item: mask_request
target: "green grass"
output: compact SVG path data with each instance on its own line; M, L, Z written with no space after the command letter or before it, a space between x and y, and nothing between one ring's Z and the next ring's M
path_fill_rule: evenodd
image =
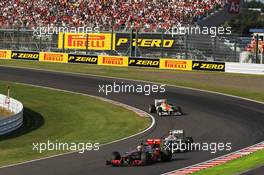
M149 119L140 117L136 114L121 107L115 106L87 96L34 87L7 82L0 81L0 93L6 93L6 87L8 84L11 88L11 96L23 103L25 108L24 113L24 125L18 130L11 134L0 137L0 166L31 160L64 152L65 151L56 151L44 152L41 154L36 151L33 151L33 143L52 141L52 142L79 143L85 143L89 142L93 143L98 142L101 144L125 137L139 132L146 128L149 124Z
M253 75L237 74L213 72L185 71L163 70L155 69L137 68L129 67L131 68L90 65L84 64L71 64L49 63L25 61L1 60L0 65L23 67L70 72L79 73L125 78L140 80L150 81L174 85L183 86L219 92L238 96L256 100L264 102L264 93L261 82L264 82L264 76L260 75ZM264 164L263 151L261 152L254 153L254 155L245 157L217 167L199 172L202 174L208 171L210 175L216 175L225 173L234 174L259 165ZM234 81L243 82L245 83L243 84L233 85ZM224 81L220 80L224 79Z
M243 172L249 169L251 169L258 166L263 165L264 159L264 150L262 150L257 152L256 152L248 156L245 156L239 159L233 160L225 164L217 166L212 168L206 169L196 173L193 173L193 175L231 175L235 174L239 172Z

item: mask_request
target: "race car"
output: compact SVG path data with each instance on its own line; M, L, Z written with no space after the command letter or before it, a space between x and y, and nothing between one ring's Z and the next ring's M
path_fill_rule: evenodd
M155 99L155 102L153 106L153 104L149 105L149 113L157 113L157 115L161 117L162 116L176 116L183 115L183 114L182 110L180 106L175 106L171 104L168 104L166 99Z
M141 166L148 165L153 163L160 162L170 161L172 158L172 153L168 150L164 150L161 145L161 139L148 139L145 143L141 143L137 148L137 149L127 152L126 153L122 155L118 152L113 152L110 159L106 161L106 165L119 166Z
M167 136L164 140L164 144L167 149L165 150L169 150L173 153L178 152L184 152L192 150L192 144L194 141L192 137L186 137L185 134L184 130L181 130L173 129L169 131L169 136Z

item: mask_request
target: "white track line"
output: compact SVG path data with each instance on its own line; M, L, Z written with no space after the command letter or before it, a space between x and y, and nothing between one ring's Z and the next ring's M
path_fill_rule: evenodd
M114 105L119 106L136 113L137 114L142 117L144 113L144 117L150 117L152 121L150 126L144 130L140 132L127 137L116 140L103 144L100 145L100 147L104 146L118 142L126 140L144 133L152 129L156 122L154 117L146 112L137 108L124 104L119 102L101 97L90 95L82 93L75 92L59 89L42 86L35 85L23 83L19 83L15 82L13 83L18 84L29 86L40 88L42 88L52 90L69 93L90 97L106 102L110 103ZM9 165L0 167L0 169L17 166L43 160L52 158L66 155L75 153L79 152L77 151L79 150L75 151L64 153L37 159L32 160L14 164Z

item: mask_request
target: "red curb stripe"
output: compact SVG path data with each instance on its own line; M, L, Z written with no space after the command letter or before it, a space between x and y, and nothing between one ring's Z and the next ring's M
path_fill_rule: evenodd
M193 171L195 171L193 172L199 171L203 169L206 169L204 168L192 168L188 170Z
M225 163L227 161L223 160L215 160L212 162L221 163Z

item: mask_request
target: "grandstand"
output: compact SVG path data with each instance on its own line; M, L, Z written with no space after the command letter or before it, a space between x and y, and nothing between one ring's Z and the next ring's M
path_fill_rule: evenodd
M54 0L1 0L0 5L0 24L1 28L12 28L17 27L26 28L30 28L49 25L58 26L76 27L81 26L99 27L101 31L111 29L112 27L116 30L135 28L147 31L156 31L159 29L168 29L174 26L193 24L214 10L224 5L223 0L128 0Z
M246 47L250 42L243 42L246 40L250 40L252 36L242 37L234 34L230 35L217 35L214 37L204 34L189 34L173 35L166 33L175 27L180 28L180 27L205 26L205 27L218 26L230 17L225 11L227 0L29 0L0 0L0 49L20 50L31 51L43 51L62 52L84 54L109 54L155 58L166 57L181 59L185 59L215 61L228 61L237 62L240 60L240 56L244 51L249 52ZM113 36L108 38L115 49L101 50L94 50L89 47L89 36L83 37L88 40L82 44L88 46L81 49L68 49L63 46L60 49L59 44L66 44L59 42L58 37L59 32L50 35L35 33L34 29L48 26L55 29L59 27L68 28L88 27L92 29L96 28L102 33L109 33ZM252 52L247 55L255 57L254 48ZM249 58L246 60L258 60ZM134 41L139 39L139 43Z

